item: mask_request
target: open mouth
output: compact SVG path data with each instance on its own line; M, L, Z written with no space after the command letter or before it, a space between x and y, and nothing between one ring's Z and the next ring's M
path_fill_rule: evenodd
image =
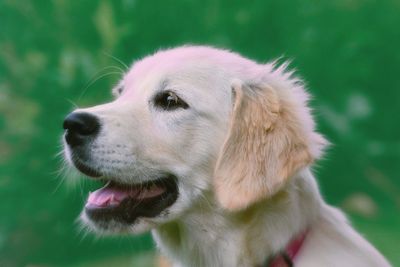
M138 184L119 184L113 181L108 181L105 186L89 194L85 208L85 212L89 219L98 222L118 221L119 222L131 224L139 217L155 217L175 202L178 196L178 192L175 175L168 175L163 178Z

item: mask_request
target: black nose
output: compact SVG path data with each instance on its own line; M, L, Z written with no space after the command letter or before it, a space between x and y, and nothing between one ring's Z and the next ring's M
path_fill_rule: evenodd
M68 115L65 119L62 127L66 130L65 137L66 142L71 146L76 146L81 145L87 142L96 136L100 129L100 123L97 117L91 114L87 113L77 112L73 112Z

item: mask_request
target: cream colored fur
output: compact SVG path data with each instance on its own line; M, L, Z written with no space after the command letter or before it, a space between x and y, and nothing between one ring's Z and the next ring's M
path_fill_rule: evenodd
M326 204L321 197L314 177L310 169L312 163L320 157L326 142L314 129L314 123L307 104L308 97L301 82L282 66L278 67L273 64L259 64L228 51L205 47L188 46L159 52L134 64L119 85L116 100L107 104L80 110L92 113L100 118L102 123L102 132L93 144L91 166L119 181L136 183L150 179L162 171L173 172L178 178L179 194L178 201L156 218L142 218L132 225L123 225L115 222L107 231L138 233L152 229L152 234L161 252L171 260L174 266L211 267L254 267L281 250L298 234L309 229L305 242L295 261L295 267L329 266L338 267L370 266L382 267L390 265L379 252L355 231L351 227L340 211ZM160 111L152 106L152 98L157 90L172 90L188 104L190 108L171 111ZM83 221L92 228L100 232L106 231L84 216Z

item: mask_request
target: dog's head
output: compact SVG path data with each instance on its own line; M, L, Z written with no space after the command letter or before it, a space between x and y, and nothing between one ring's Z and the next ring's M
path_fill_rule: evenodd
M79 109L68 115L64 122L65 134L65 150L67 159L84 174L106 182L105 186L89 195L82 217L84 222L96 230L110 232L130 231L141 232L178 218L203 200L206 193L209 201L217 201L221 207L231 211L241 210L278 192L296 172L312 163L320 154L325 140L314 131L314 123L306 105L307 96L300 82L282 68L274 68L272 64L261 65L230 52L207 47L182 47L175 49L162 51L136 62L114 90L115 100L109 103L89 108Z

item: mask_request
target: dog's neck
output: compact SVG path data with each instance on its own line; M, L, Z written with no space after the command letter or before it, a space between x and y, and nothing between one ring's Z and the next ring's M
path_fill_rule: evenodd
M213 203L210 199L194 208L179 220L169 223L158 228L153 231L153 236L162 252L166 254L177 266L246 266L251 267L259 265L267 259L284 248L295 236L311 225L319 213L321 200L315 181L308 169L298 173L291 181L286 188L270 199L260 202L244 211L233 214L222 210Z

